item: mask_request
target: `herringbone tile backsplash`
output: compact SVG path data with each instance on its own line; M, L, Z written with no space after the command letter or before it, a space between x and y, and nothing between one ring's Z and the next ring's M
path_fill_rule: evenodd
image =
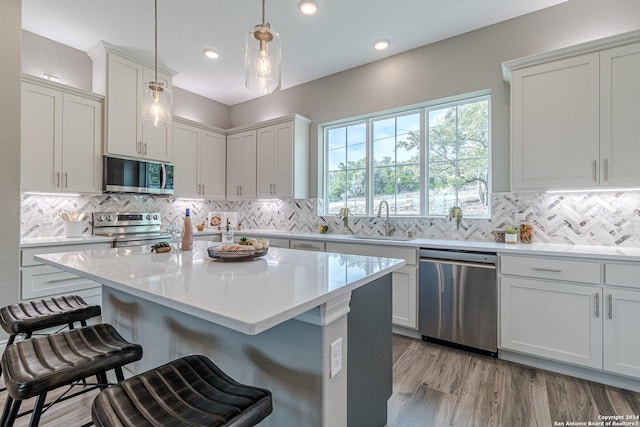
M535 227L535 242L636 247L640 247L640 191L600 193L515 193L493 194L491 200L492 219L463 218L460 229L446 218L392 218L396 235L411 235L422 238L474 240L479 241L493 240L493 231L517 224L518 214L522 212ZM65 211L90 212L99 211L160 211L165 225L177 225L181 223L185 208L191 208L194 224L205 221L209 212L237 212L244 229L272 229L315 233L319 225L329 225L329 233L340 233L344 230L342 220L334 216L318 216L319 199L252 201L200 201L148 196L106 194L95 196L49 196L24 194L22 200L21 237L46 237L63 235L63 222L58 213ZM350 217L350 228L358 234L374 235L383 233L382 219L373 217ZM91 234L92 225L90 218L86 220L85 234ZM44 219L54 213L52 223L45 224Z

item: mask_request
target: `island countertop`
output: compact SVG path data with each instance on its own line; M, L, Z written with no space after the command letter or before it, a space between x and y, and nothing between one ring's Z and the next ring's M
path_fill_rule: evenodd
M385 258L271 248L264 257L244 262L222 262L208 258L207 249L212 242L194 242L194 250L189 252L150 253L147 247L105 249L89 251L36 255L36 259L42 262L136 296L204 319L249 335L255 335L321 305L349 295L354 290L403 266L406 261L399 259Z

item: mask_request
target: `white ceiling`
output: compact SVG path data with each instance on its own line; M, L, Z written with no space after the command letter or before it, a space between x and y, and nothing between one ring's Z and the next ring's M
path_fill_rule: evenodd
M320 10L313 16L302 15L297 8L298 0L266 0L266 19L282 38L282 89L287 88L421 46L560 3L567 0L317 0ZM245 33L261 21L261 0L158 0L158 49L159 63L179 72L174 78L174 85L231 106L258 96L244 87L244 53ZM153 0L23 0L23 29L86 52L101 39L148 60L153 60ZM385 52L375 51L372 46L374 41L383 38L389 39L392 46ZM215 48L222 56L216 60L207 59L201 52L204 48Z

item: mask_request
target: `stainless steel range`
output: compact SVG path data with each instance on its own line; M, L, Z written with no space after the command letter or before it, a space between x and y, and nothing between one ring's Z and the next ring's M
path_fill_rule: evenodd
M141 212L137 213L125 212L93 212L93 234L97 236L104 236L116 238L113 247L120 247L150 245L156 243L170 240L170 234L161 231L162 220L159 212Z

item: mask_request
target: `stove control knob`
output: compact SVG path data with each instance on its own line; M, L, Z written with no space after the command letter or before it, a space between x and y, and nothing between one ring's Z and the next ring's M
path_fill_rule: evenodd
M158 220L158 215L153 215L153 219L156 220Z
M101 215L98 215L96 219L98 221L96 222L101 222L103 218L102 217Z
M106 221L110 222L112 219L111 215L107 215L105 219Z
M146 215L146 220L150 220L151 219L151 215L147 214L149 215Z

